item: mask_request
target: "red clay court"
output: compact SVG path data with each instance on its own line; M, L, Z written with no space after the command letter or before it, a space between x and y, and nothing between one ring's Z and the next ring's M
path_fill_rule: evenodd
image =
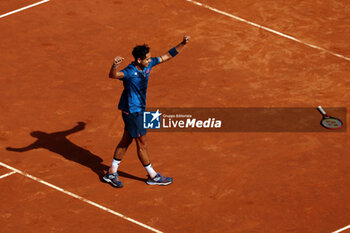
M191 42L175 59L154 68L150 78L147 106L156 107L272 107L350 107L350 2L337 0L325 1L316 0L300 1L266 0L262 1L166 0L150 1L102 0L80 1L54 0L40 2L33 0L0 1L0 49L1 53L0 100L1 115L0 120L0 233L29 232L122 232L129 233L140 232L297 233L350 232L350 183L349 136L347 132L273 133L233 132L219 133L169 132L148 134L149 152L154 167L162 173L174 177L174 183L166 187L154 187L145 185L146 173L138 160L134 142L130 147L119 169L125 188L115 189L99 180L111 162L113 151L123 132L123 121L116 105L123 87L121 81L108 79L108 73L114 57L118 55L125 58L125 67L132 59L130 51L137 44L148 43L153 56L159 56L181 41L183 34L191 35Z

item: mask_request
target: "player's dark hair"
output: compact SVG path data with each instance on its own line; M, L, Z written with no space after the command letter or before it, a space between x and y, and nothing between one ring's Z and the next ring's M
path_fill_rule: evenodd
M150 50L150 47L148 45L144 44L145 45L139 45L134 48L132 52L133 57L134 55L134 57L136 61L139 57L142 60L146 58L146 54L148 54Z

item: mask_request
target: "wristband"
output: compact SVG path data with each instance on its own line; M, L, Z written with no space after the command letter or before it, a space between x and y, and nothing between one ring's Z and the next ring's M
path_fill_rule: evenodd
M174 57L178 54L178 52L174 46L173 48L168 51L171 56Z

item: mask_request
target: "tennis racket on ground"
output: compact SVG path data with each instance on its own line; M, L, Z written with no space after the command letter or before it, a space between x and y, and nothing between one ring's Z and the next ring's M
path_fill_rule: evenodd
M332 117L328 115L327 114L321 106L317 106L319 107L317 108L323 116L323 117L320 123L322 126L328 129L332 129L332 130L341 128L343 125L342 121L340 119L333 117Z

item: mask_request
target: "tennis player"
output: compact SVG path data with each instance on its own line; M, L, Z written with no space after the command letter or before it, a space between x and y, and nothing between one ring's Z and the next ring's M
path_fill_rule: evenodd
M121 140L115 149L114 156L111 166L107 172L103 179L115 187L123 187L122 183L119 179L117 171L123 157L127 150L128 147L132 142L134 138L136 142L138 157L148 173L148 179L146 183L149 185L170 185L174 180L170 177L165 177L155 171L151 164L147 150L146 129L143 128L143 112L145 111L146 103L146 97L148 81L151 69L155 66L171 59L181 52L184 47L188 42L190 38L189 36L184 36L182 42L177 45L161 56L157 57L151 57L150 49L146 44L137 46L133 49L132 54L134 58L134 61L121 71L117 71L117 69L124 59L121 57L116 57L110 70L109 77L113 79L118 79L123 81L124 89L121 96L118 107L122 112L122 117L125 125L123 135Z

